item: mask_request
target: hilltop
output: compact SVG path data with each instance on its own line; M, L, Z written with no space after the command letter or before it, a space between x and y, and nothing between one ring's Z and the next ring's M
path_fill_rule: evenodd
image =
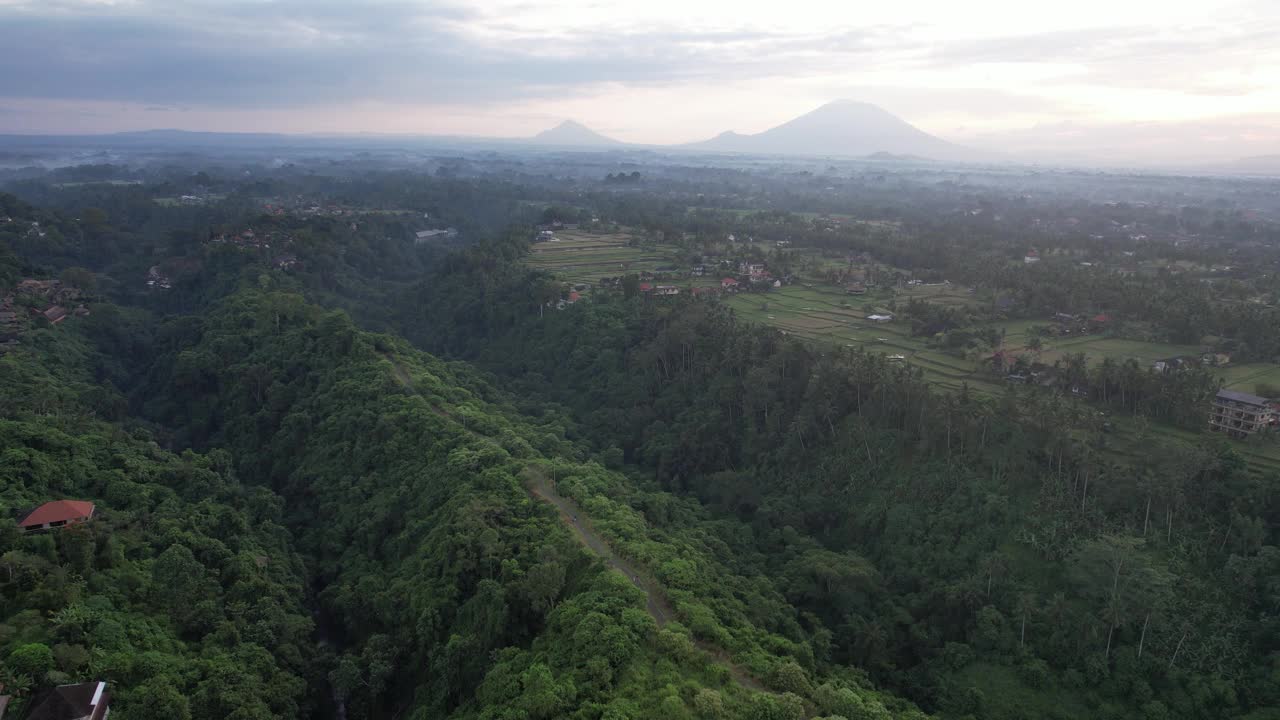
M556 126L541 132L532 137L530 141L541 144L571 146L617 146L625 144L596 132L582 124L571 120L566 120Z
M685 146L691 149L731 152L859 156L880 154L905 155L934 159L957 160L980 160L981 153L946 141L921 130L883 109L872 104L848 100L841 100L826 104L811 112L757 134L745 134L729 131L708 140Z

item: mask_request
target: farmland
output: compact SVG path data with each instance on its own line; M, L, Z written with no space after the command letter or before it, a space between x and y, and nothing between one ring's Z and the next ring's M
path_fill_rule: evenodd
M913 296L941 303L949 300L972 303L972 296L962 289L945 286L912 286L892 294L882 291L852 297L833 287L787 287L765 294L738 294L725 300L741 317L770 325L792 336L834 346L857 347L891 356L902 356L902 361L921 370L928 381L943 389L956 390L965 385L971 390L993 395L1001 393L1006 386L1002 379L981 369L977 357L961 357L929 347L924 338L912 336L908 326L898 321L878 325L865 317L883 308L890 298L900 303ZM1049 365L1069 354L1084 353L1092 364L1108 357L1118 361L1133 358L1145 367L1159 359L1200 353L1198 347L1110 338L1096 334L1048 339L1038 357ZM1131 418L1116 416L1108 450L1112 455L1140 457L1145 441L1143 433L1172 439L1191 440L1204 435L1155 422L1142 431ZM1226 387L1251 393L1260 383L1280 387L1280 366L1266 362L1224 367L1218 370ZM1280 471L1280 446L1262 439L1248 442L1232 441L1232 445L1256 471ZM1030 328L1049 321L1013 320L989 325L1004 330L1006 347L1019 349L1026 345Z
M644 271L651 271L674 263L678 248L658 245L640 245L638 236L627 231L604 234L596 234L579 230L557 230L553 240L533 244L527 261L530 266L549 272L566 282L594 284L603 278Z
M908 328L901 323L876 323L866 319L867 315L884 310L884 303L891 299L888 294L869 293L863 296L850 296L831 288L789 286L766 294L742 294L731 297L726 302L745 318L769 324L797 337L847 347L859 347L892 356L901 355L904 361L921 369L929 380L940 386L955 390L965 383L975 389L997 393L1001 387L1000 381L978 370L976 362L930 349L922 338L911 336ZM910 289L922 295L934 294L946 286L916 286ZM903 292L895 298L900 302L913 295Z

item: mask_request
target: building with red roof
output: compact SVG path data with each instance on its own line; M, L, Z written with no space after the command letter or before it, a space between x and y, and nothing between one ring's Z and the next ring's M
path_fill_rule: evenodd
M29 532L56 528L85 522L92 518L95 512L95 506L93 502L73 500L59 500L46 503L33 510L18 523L20 527Z
M740 284L736 279L727 277L722 279L721 284L722 289L726 290L735 288Z

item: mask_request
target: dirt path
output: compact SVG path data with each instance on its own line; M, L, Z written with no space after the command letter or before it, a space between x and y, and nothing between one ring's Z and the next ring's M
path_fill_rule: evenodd
M562 521L568 526L575 537L590 550L601 558L606 564L622 573L630 582L645 593L647 610L661 629L669 620L675 617L674 609L664 595L643 578L640 570L615 554L607 542L591 527L590 520L583 515L572 501L559 495L548 478L532 468L527 468L526 473L531 493L556 507Z
M528 489L532 494L555 507L562 522L568 527L575 538L612 568L620 572L636 587L646 594L646 610L654 619L660 629L677 617L674 608L657 583L635 566L617 555L607 541L591 526L590 521L572 501L559 494L550 480L536 468L529 466L524 470ZM771 692L743 668L730 660L726 651L706 641L694 639L695 645L716 659L716 661L728 669L735 682L747 689L759 692ZM383 354L390 363L394 377L406 388L413 389L412 379L390 354ZM452 418L451 413L432 405L432 411L441 416ZM468 429L471 434L480 435Z

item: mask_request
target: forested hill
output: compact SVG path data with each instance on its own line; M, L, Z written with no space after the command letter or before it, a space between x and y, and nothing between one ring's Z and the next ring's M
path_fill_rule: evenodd
M858 553L875 568L862 592L778 580L778 589L830 631L829 657L867 669L878 681L948 716L1013 717L1263 717L1280 704L1280 686L1274 673L1280 634L1273 610L1279 576L1277 477L1250 475L1239 456L1219 441L1187 443L1150 438L1138 458L1105 452L1099 416L1062 396L1013 389L1003 398L936 394L911 370L862 353L825 351L741 323L716 303L603 296L542 317L535 310L540 276L492 261L508 252L475 249L421 284L410 301L422 314L405 318L406 331L420 343L480 362L525 396L564 406L591 441L669 489L752 528L737 544L771 557L797 538L814 539L829 551ZM787 579L794 562L769 567L770 577ZM481 296L460 291L476 285L491 288Z
M0 280L57 275L85 285L87 311L52 326L29 312L0 362L1 502L8 518L49 499L92 500L101 513L89 524L55 533L23 535L7 520L0 530L0 661L19 713L39 690L66 681L108 679L120 718L443 717L522 719L771 718L1209 718L1273 719L1280 704L1276 478L1250 473L1228 444L1154 441L1133 457L1107 452L1098 416L1068 397L1017 388L1000 397L934 393L916 371L867 353L825 350L740 321L720 303L601 292L560 312L543 311L560 284L522 265L528 230L447 255L403 247L384 258L332 220L263 220L257 226L290 233L300 265L286 271L264 250L175 241L184 275L170 293L126 287L114 273L152 266L151 250L129 244L127 222L86 213L78 221L3 199L17 221L0 233ZM544 486L563 496L568 519L530 490ZM628 580L598 558L602 547L635 575ZM352 318L402 336L363 330Z
M18 344L0 358L5 518L47 500L71 498L94 502L98 513L89 523L54 533L21 535L8 518L0 538L0 652L15 713L53 683L102 679L112 684L114 715L125 718L407 717L425 718L924 717L911 703L876 691L863 673L825 659L826 631L801 614L762 572L766 558L725 544L736 532L693 502L658 491L642 491L573 435L573 421L547 407L522 415L511 397L463 365L441 362L392 337L361 332L343 312L325 310L293 292L288 277L238 262L222 264L183 305L198 312L158 317L92 297L89 315L54 325L24 322ZM531 478L548 478L675 612L659 629L643 593L576 541L551 506L528 492ZM866 582L862 560L833 555L799 538L786 552L802 563L843 563L850 593ZM19 257L13 266L23 274L41 269Z
M192 431L192 442L226 448L247 480L272 486L286 499L286 523L296 531L298 550L309 560L322 612L345 650L330 676L353 718L407 713L411 717L683 717L692 710L735 717L788 717L860 708L868 717L917 716L909 706L873 692L859 674L821 663L820 629L797 621L798 614L765 578L755 576L717 537L721 530L696 505L663 493L636 494L624 477L590 460L587 447L566 437L565 419L550 411L533 420L515 413L502 395L464 367L443 363L387 336L362 334L342 313L322 311L294 295L245 291L206 317L191 344L178 348L144 394L155 399L147 413ZM577 545L550 506L531 498L526 485L530 473L548 475L586 510L618 550L650 571L674 603L678 620L658 630L640 592ZM775 692L749 692L733 682L729 669L692 643L707 640ZM627 498L665 510L642 515L622 500ZM814 543L797 543L794 553L822 552Z
M173 453L160 447L145 428L102 420L120 414L124 399L103 388L90 369L103 360L90 339L104 329L90 317L77 324L25 332L21 349L0 356L0 539L0 681L15 698L9 712L18 718L35 693L54 684L107 678L117 701L112 717L155 719L307 717L316 713L315 692L307 690L325 664L315 645L312 619L306 607L305 567L282 523L283 500L264 487L242 483L227 451ZM91 522L51 534L21 535L13 514L59 498L95 502L97 513Z

